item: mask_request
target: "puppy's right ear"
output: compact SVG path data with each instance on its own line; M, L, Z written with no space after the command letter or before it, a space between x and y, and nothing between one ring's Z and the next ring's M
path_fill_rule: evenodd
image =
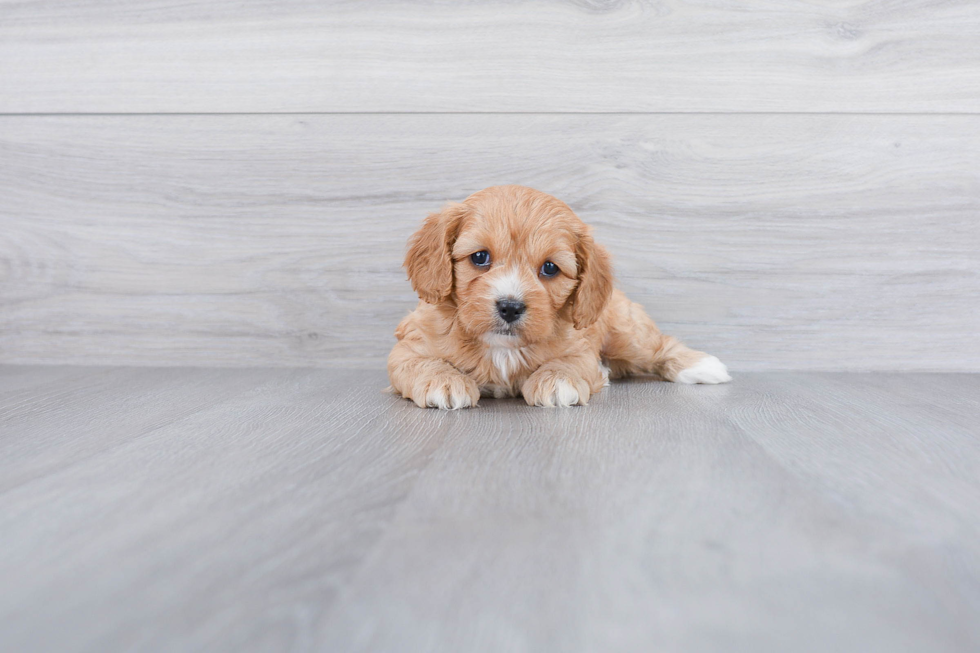
M431 214L426 218L422 226L409 240L408 249L404 264L413 287L421 299L432 304L440 303L451 295L453 286L453 263L451 253L462 219L468 210L464 204L449 204L441 212Z

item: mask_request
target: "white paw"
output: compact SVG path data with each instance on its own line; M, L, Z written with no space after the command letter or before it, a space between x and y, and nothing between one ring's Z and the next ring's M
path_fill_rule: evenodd
M679 372L674 380L676 383L689 384L714 384L725 383L731 381L731 377L728 372L726 366L715 356L708 355L700 360L692 366Z
M426 407L444 410L455 410L476 406L480 396L479 390L474 381L460 374L444 374L423 382L413 392L413 398L419 407Z
M464 394L457 394L440 389L431 391L427 394L425 399L426 407L435 408L442 410L455 410L470 407L473 405L470 398Z
M552 399L555 405L559 407L567 407L579 404L579 393L571 383L565 380L558 380L555 385L554 395Z
M586 404L589 398L589 389L583 380L576 385L572 380L551 372L537 372L526 381L522 391L525 400L529 405L546 407L566 407Z

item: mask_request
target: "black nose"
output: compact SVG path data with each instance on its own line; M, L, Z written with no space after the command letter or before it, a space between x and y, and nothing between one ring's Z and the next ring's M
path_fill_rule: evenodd
M526 309L526 305L520 301L509 299L497 301L497 308L500 316L506 323L511 323L519 319Z

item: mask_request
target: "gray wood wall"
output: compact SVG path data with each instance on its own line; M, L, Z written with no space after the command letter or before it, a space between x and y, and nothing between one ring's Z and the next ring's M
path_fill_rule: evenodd
M725 359L735 369L980 370L980 4L965 1L865 2L412 2L118 2L0 1L0 362L186 365L382 365L396 324L415 302L400 266L405 241L426 213L487 185L520 182L562 197L590 224L615 256L620 284L670 332Z

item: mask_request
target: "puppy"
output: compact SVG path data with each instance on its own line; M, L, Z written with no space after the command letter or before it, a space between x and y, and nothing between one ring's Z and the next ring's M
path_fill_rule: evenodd
M591 231L565 203L547 194L522 186L498 186L482 190L429 216L410 240L404 268L421 301L396 329L397 342L388 358L388 371L393 390L420 406L452 410L477 405L480 396L507 397L521 395L530 406L583 406L613 378L636 374L654 374L672 382L717 384L731 381L726 366L714 356L689 349L673 337L663 335L642 308L614 287L609 253L593 241Z

